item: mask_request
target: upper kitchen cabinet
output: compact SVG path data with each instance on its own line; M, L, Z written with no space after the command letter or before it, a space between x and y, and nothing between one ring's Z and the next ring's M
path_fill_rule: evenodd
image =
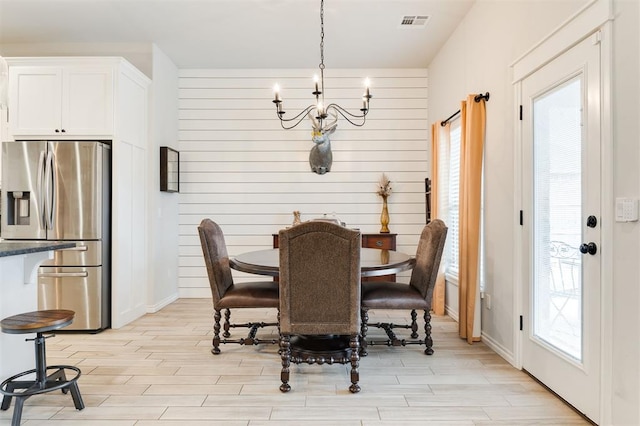
M114 88L121 63L117 58L8 58L9 70L9 134L15 139L47 138L67 139L108 137L114 134Z
M109 69L78 66L69 66L64 68L19 66L10 68L10 94L9 98L10 122L10 131L15 136L45 135L52 136L94 136L111 134L113 126L113 72Z

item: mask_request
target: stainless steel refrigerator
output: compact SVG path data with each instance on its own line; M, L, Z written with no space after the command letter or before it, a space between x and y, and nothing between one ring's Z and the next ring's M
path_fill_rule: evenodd
M109 143L98 141L18 141L2 143L2 163L1 238L8 240L54 240L75 241L76 248L55 251L53 259L45 262L38 270L38 309L69 309L77 312L74 321L66 330L99 331L110 326L111 283L110 264L111 250L110 246L111 152Z

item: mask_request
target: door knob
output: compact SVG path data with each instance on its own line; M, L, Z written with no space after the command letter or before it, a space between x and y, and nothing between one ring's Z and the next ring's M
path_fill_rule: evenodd
M591 243L584 243L580 245L579 250L582 254L586 254L595 255L597 252L597 245L593 242L589 242Z

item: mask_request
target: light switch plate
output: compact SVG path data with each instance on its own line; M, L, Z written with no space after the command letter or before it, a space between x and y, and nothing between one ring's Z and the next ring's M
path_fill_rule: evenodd
M616 198L616 222L627 222L638 221L638 199L630 198Z

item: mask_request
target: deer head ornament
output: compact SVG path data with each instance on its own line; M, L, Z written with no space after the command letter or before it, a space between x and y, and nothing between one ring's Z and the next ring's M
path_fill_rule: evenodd
M325 122L314 117L312 111L308 115L312 123L313 132L312 133L312 140L315 144L310 152L309 159L310 167L313 172L321 175L331 171L332 161L332 154L330 140L330 135L334 132L337 127L337 114L334 112L330 114L331 119Z

